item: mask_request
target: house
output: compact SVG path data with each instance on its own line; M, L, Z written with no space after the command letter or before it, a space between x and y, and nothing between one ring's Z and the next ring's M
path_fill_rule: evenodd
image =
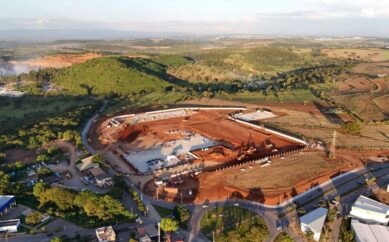
M0 221L0 232L17 232L18 227L20 224L20 219L11 219L13 220L8 220Z
M7 212L9 208L16 205L15 196L11 195L0 195L0 216Z
M386 205L372 199L368 198L364 196L359 196L359 197L352 206L350 213L350 217L361 221L366 223L388 225L389 219L389 206Z
M99 166L99 164L95 163L93 163L93 157L95 156L90 156L85 158L81 160L80 161L80 162L76 164L76 167L80 172L88 170L92 168L98 168Z
M91 168L89 171L89 172L94 178L97 186L103 187L107 186L111 186L113 185L113 181L111 176L109 175L99 167L95 167L97 168Z
M356 242L375 242L388 241L389 235L389 227L383 225L373 224L365 224L355 219L352 219L351 223L351 227L355 234L355 238Z
M116 241L116 236L115 231L114 231L112 226L105 226L107 227L102 227L95 230L97 238L99 242L111 242Z
M300 218L300 223L301 231L305 233L309 231L313 232L313 238L315 241L319 241L324 223L327 216L328 209L320 207L316 209L305 215L301 217Z
M158 238L159 232L158 234L158 230L155 225L152 224L147 226L137 228L138 240L139 241L147 242L152 241L157 238Z

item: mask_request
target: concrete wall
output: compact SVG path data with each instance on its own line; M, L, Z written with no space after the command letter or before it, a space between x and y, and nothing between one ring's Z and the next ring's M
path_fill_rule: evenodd
M277 135L302 144L307 145L307 142L302 139L297 138L295 137L281 132L270 128L260 126L260 125L253 124L249 122L238 119L232 117L228 117L229 119L242 124L253 127L259 129L263 130L270 133L275 134Z

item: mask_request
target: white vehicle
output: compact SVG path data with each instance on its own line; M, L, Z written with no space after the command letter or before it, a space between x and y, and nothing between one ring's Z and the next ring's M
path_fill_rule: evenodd
M208 208L209 206L209 202L207 199L207 202L206 200L202 206L204 208Z
M236 201L233 205L233 206L238 207L239 205L238 201L237 203Z

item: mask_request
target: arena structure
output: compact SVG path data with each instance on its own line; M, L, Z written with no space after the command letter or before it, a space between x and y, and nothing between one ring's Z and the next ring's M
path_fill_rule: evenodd
M249 110L245 107L182 107L178 108L129 114L109 118L102 122L99 129L100 141L105 144L114 144L117 151L130 166L140 174L156 174L160 171L170 171L166 178L173 178L181 175L192 174L198 174L205 170L212 171L239 163L257 161L269 165L269 157L287 154L294 151L298 151L306 147L307 143L302 139L286 133L261 125L258 120L275 117L271 110Z

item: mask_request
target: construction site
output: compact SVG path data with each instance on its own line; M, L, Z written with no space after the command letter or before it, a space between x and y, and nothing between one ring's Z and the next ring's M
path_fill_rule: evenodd
M261 120L277 117L271 110L258 108L249 110L245 107L185 107L171 109L129 114L108 118L100 122L97 132L101 144L110 146L111 150L139 176L147 176L152 178L142 186L144 191L158 199L181 202L202 202L208 199L219 199L233 195L231 189L237 191L249 199L249 190L256 186L256 178L252 176L245 178L247 171L259 169L256 173L264 175L261 179L271 180L270 176L274 165L278 171L285 170L286 166L295 167L287 157L292 156L304 156L303 152L307 149L308 145L306 141L300 138L263 125ZM333 167L339 167L339 164L323 162L324 158L320 158L317 163L310 155L309 159L301 158L307 162L300 162L296 157L294 163L317 169L318 173L333 172ZM300 175L290 181L294 183L310 177ZM216 188L217 192L210 191L211 188ZM325 157L315 153L315 157ZM252 181L247 183L241 183L245 180ZM268 189L275 188L269 184ZM300 171L305 170L298 165ZM269 173L268 178L263 171ZM276 166L272 163L276 159Z

